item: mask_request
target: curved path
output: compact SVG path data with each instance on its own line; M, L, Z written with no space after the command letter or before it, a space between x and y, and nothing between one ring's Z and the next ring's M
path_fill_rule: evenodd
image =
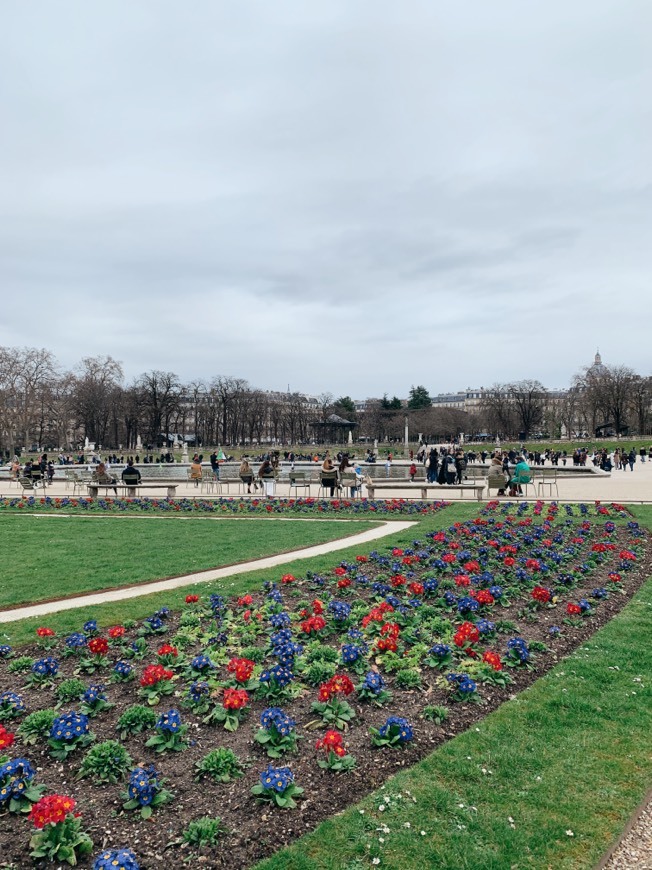
M330 553L366 543L406 530L415 525L415 521L386 521L381 525L360 533L336 540L277 555L257 559L251 561L147 583L94 593L7 610L0 612L0 623L7 623L31 617L42 616L66 610L123 600L219 579L258 570L272 568L297 560Z

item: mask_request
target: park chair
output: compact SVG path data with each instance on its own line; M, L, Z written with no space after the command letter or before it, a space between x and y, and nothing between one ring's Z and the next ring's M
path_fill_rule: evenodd
M215 472L211 471L212 472L202 473L201 484L201 492L221 492L221 486L219 478Z
M42 475L36 478L32 478L21 475L18 480L19 484L21 487L22 491L21 495L25 495L26 492L36 493L41 487L45 493L45 482L42 478Z
M362 480L353 472L342 472L340 483L343 490L349 489L351 494L351 498L360 498L362 494Z
M330 497L331 493L331 488L333 487L337 488L338 484L338 474L337 470L331 471L320 471L320 486L318 492L318 499L321 495L325 496L328 488Z
M72 470L73 494L73 498L77 493L81 494L85 492L87 485L92 479L92 475L90 472L82 470Z
M289 474L289 494L292 495L293 488L298 498L299 489L307 490L308 497L310 497L310 475L303 471L291 471Z
M551 498L553 487L558 498L559 496L557 480L558 468L545 468L541 475L537 480L537 491L538 495L545 495L545 487L549 487L549 492Z
M510 479L509 487L514 486L522 488L522 494L526 496L528 495L528 487L532 487L532 496L534 497L536 493L535 490L534 474L531 468L519 474L514 473Z

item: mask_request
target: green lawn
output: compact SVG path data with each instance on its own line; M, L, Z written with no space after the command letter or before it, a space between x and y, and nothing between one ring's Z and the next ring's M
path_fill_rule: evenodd
M232 564L328 541L356 533L377 525L368 521L335 522L273 521L266 519L191 519L179 518L26 516L3 514L0 518L0 538L5 542L0 568L0 608L183 574Z
M333 554L296 560L286 564L274 574L268 570L256 570L235 576L231 579L220 579L178 589L144 595L122 602L115 602L63 611L47 617L36 617L0 625L0 642L18 646L33 641L35 629L44 623L62 635L79 629L85 621L94 618L102 626L117 624L129 619L142 619L163 606L180 609L187 594L208 595L215 592L227 595L240 595L259 588L264 579L278 580L283 573L305 574L308 569L318 572L330 569L342 559L353 559L361 550L360 546L353 546ZM478 515L478 504L470 503L450 505L436 514L420 518L415 514L415 525L404 532L386 537L376 543L375 547L408 546L415 538L422 538L428 531L446 527L457 521L462 522ZM285 524L274 519L265 520L245 519L243 523L269 523L274 529ZM342 523L324 519L324 525L331 523L335 528L332 538L342 535ZM369 522L346 524L346 529L352 532L355 526L369 527ZM372 549L374 545L366 545L362 552ZM300 526L312 526L312 523L301 523Z

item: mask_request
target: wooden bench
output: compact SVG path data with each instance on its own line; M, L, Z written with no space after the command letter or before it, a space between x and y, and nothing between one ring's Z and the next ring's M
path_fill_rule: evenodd
M100 490L102 488L107 496L109 490L115 491L116 487L120 487L124 495L131 498L136 497L137 493L143 490L165 490L168 498L175 498L178 483L148 483L146 482L135 485L119 481L115 484L110 483L88 482L88 493L90 498L97 498Z
M422 482L411 483L410 481L374 480L370 482L365 482L369 499L374 499L376 490L412 490L419 491L422 499L426 501L428 491L435 490L443 496L446 491L459 490L463 495L465 491L474 492L478 501L481 501L485 486L484 482L476 484L471 483L463 484L454 484L452 485Z

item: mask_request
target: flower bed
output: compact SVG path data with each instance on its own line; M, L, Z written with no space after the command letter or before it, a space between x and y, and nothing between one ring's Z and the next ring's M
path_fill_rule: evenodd
M231 515L250 515L309 514L326 515L330 514L359 516L400 514L425 515L436 513L449 503L443 501L420 501L401 499L372 500L324 499L307 498L287 499L249 499L229 498L207 499L198 498L170 499L141 498L125 499L118 498L18 497L0 497L0 510L37 511L62 511L76 513L161 513L165 514L184 513Z
M182 614L160 611L142 623L101 630L92 620L66 639L40 628L33 649L14 651L0 646L0 755L29 764L19 770L29 792L22 808L2 816L0 843L6 860L24 867L33 833L25 810L52 793L73 801L80 823L68 823L80 841L80 867L90 867L102 847L133 850L142 867L154 866L165 847L170 861L208 849L211 866L246 867L382 783L397 767L411 764L531 682L616 613L649 573L646 535L619 508L491 503L473 520L427 536L409 548L361 553L353 562L336 564L328 574L271 578L263 590L231 600L189 596ZM16 791L14 767L0 785ZM86 858L86 833L95 841L93 855Z

